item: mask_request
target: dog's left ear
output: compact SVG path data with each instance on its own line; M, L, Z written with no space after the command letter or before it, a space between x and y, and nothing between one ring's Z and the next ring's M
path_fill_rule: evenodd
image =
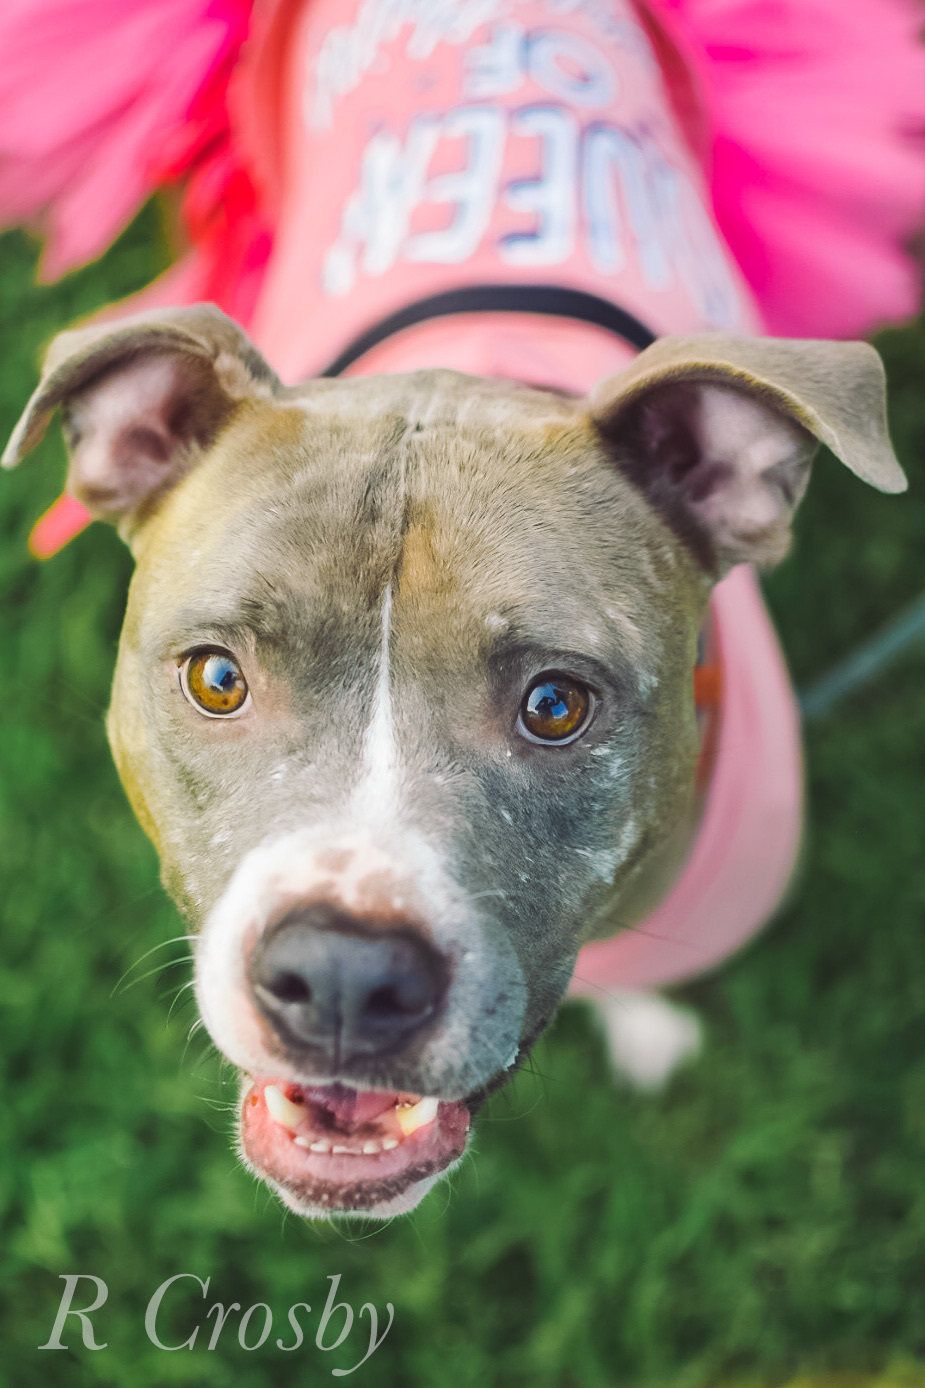
M724 572L738 562L772 563L782 558L789 544L791 517L805 490L814 453L822 442L861 479L884 492L902 492L908 483L890 445L885 409L885 376L878 354L867 344L704 335L692 338L663 338L644 351L623 372L598 384L590 396L592 418L623 469L673 527L688 538L708 568Z
M164 309L59 334L52 342L44 361L42 377L2 456L3 467L14 467L39 443L55 410L59 408L70 459L68 489L94 516L115 522L126 536L199 459L243 401L279 396L281 383L241 329L214 305Z

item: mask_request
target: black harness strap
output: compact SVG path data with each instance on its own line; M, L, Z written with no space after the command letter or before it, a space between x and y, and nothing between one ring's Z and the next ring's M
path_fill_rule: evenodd
M322 377L336 377L374 347L402 330L432 319L460 314L501 312L535 314L577 320L605 329L640 352L655 342L656 336L638 319L612 302L587 292L555 285L503 284L484 284L464 287L417 300L383 319L359 335L320 373Z

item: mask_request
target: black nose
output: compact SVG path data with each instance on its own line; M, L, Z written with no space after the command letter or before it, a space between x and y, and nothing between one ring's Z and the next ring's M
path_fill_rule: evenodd
M344 913L319 903L290 914L260 941L250 963L250 986L258 1009L286 1044L321 1050L338 1063L359 1056L390 1053L402 1048L435 1018L446 989L447 973L444 958L422 938L412 932L367 926Z

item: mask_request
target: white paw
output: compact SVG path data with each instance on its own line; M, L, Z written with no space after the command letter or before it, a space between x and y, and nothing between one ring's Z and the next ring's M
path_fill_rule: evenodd
M662 1087L679 1066L699 1052L702 1038L700 1024L694 1014L652 994L632 992L622 992L592 1001L604 1025L612 1064L616 1074L639 1090L654 1091Z

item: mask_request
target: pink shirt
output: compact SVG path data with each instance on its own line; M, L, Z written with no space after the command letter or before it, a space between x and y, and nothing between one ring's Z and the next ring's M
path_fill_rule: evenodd
M713 222L701 167L691 147L696 121L682 123L650 35L631 0L311 0L281 14L257 91L264 94L258 119L273 123L279 146L274 251L251 329L282 375L293 378L320 371L362 330L415 300L464 285L554 283L612 299L658 334L760 330L760 320L743 281ZM529 345L536 326L513 336L536 376L584 389L612 369L613 347L590 343L586 368L570 361L574 352L553 345L557 373L550 377ZM498 360L496 322L481 343L462 342L458 328L439 337L440 364L512 375L511 359ZM371 357L363 370L387 369Z

